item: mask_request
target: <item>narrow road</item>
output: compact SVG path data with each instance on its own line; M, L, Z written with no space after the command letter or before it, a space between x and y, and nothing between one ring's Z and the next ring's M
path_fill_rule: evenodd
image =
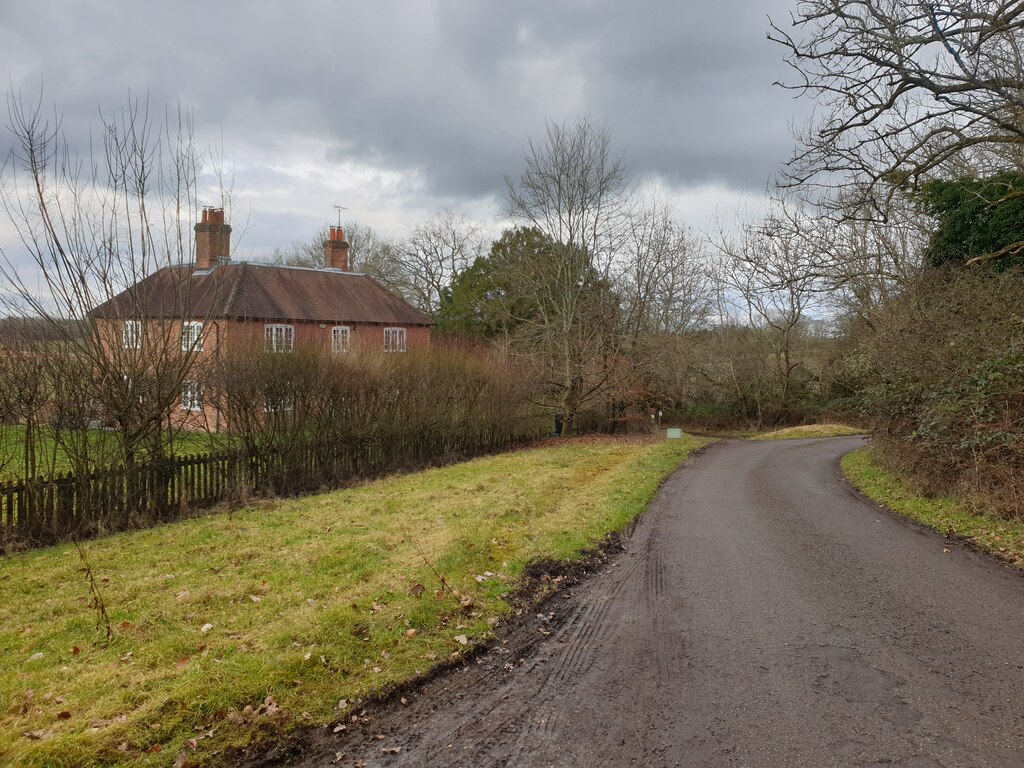
M305 766L747 766L756 767L899 766L903 768L1024 766L1024 578L1004 566L875 507L844 485L837 468L839 456L863 444L860 438L769 442L727 442L713 447L672 476L605 571L551 602L530 632L550 626L551 635L525 652L510 641L468 667L445 674L410 696L410 703L381 713L362 735L327 736L299 761Z

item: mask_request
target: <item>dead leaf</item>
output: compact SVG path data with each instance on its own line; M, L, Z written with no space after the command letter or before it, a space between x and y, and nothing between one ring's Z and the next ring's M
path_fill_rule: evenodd
M413 638L418 634L418 630L414 628L409 628L411 629L406 630L405 635L408 638Z
M56 718L59 720L66 720L71 718L71 712L66 710L58 713Z
M256 595L255 595L250 594L249 597L251 601L257 603L261 602L262 598Z
M123 620L120 625L120 628L125 631L131 630L135 628L135 624L127 620Z
M200 629L201 633L206 633L213 629L214 625L210 623L205 623Z
M186 668L189 662L190 661L188 657L184 657L176 660L175 666L178 670L182 670Z
M950 550L948 548L944 548L943 551L943 553L950 553Z
M425 591L425 587L419 583L414 583L409 587L408 592L409 596L418 597Z
M182 590L175 594L175 600L177 603L181 603L189 599L190 595L190 592L186 590Z
M23 735L30 740L41 740L53 735L53 730L34 730L36 731L25 732Z
M155 744L148 749L145 753L159 753L162 749L161 745Z
M71 655L76 656L80 654L80 648L77 646L73 646L71 650Z
M400 702L403 706L407 706L409 703L408 699L405 697L400 697Z
M436 600L440 601L444 599L445 593L443 589L437 589L434 594Z
M332 733L337 733L343 731L347 729L347 726L344 724L337 724L333 729Z
M379 667L375 667L377 666L373 667L373 672L378 673L378 674L382 672L382 669Z
M467 636L463 635L458 635L453 638L457 642L461 645L468 645L468 640Z
M401 747L385 747L381 748L381 752L385 754L389 754L396 755L401 752Z
M383 610L386 606L383 604L373 601L371 604L371 610L374 612L378 612Z
M27 661L32 662L37 661L43 658L45 654L42 652L36 652L29 657Z

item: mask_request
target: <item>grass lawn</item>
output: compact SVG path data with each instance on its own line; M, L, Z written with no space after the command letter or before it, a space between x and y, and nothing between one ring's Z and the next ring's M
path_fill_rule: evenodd
M807 425L785 428L765 433L761 433L751 436L750 439L759 440L793 439L831 437L858 435L865 434L864 429L836 423Z
M670 441L586 439L490 457L327 494L283 501L89 542L82 546L113 628L113 640L106 641L80 555L72 545L0 558L0 763L33 766L92 765L170 765L183 753L186 765L216 765L221 751L273 733L276 728L335 722L359 699L421 674L487 637L494 622L511 610L505 598L520 585L524 566L539 559L571 560L642 512L665 476L706 439L688 438Z
M1024 522L985 517L973 514L952 498L929 498L918 495L909 484L881 468L874 462L870 447L848 453L842 460L842 470L850 483L871 499L896 512L937 530L966 540L979 549L1020 567L1024 567Z
M0 429L0 482L22 478L24 474L24 458L25 428L20 425L2 425ZM62 448L56 444L52 432L47 428L42 428L37 436L36 445L37 465L45 476L70 471L71 466ZM173 452L176 456L196 455L227 448L230 438L226 436L199 432L180 432L174 437ZM115 435L104 430L89 430L90 441L95 446L97 455L114 455L116 451Z

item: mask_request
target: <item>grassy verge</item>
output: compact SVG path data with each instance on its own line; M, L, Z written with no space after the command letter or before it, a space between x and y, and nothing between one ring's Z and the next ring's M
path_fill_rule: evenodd
M837 423L806 425L786 428L751 436L750 439L759 440L793 439L831 437L858 435L865 434L865 430L859 428Z
M980 516L969 512L953 498L928 498L917 494L909 484L878 466L873 459L871 449L865 448L847 454L842 461L843 474L859 490L871 499L902 515L942 532L966 540L979 549L1020 567L1024 567L1024 523Z
M81 552L68 545L0 560L0 763L33 766L98 764L149 765L215 764L223 750L292 726L334 722L364 696L385 690L465 651L510 610L506 597L518 587L528 563L544 559L570 560L642 512L665 476L703 440L687 438L676 441L578 441L496 456L322 495L272 504L89 542ZM108 641L95 595L101 595L113 634Z

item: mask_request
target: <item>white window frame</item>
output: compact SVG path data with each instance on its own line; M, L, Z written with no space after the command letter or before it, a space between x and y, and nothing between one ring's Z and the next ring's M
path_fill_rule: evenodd
M384 352L407 352L407 337L406 328L402 327L386 327L384 330Z
M331 329L331 353L343 353L350 351L351 333L351 328L348 326L336 326Z
M287 324L266 324L264 327L265 331L264 340L264 349L267 352L284 353L289 353L293 351L294 347L294 326Z
M182 382L181 397L181 409L185 411L194 412L202 411L202 388L200 382L192 380L187 380Z
M197 321L185 321L182 323L181 344L181 350L185 352L201 352L203 348L203 322Z
M126 349L140 349L142 345L142 321L138 320L125 320L123 330L122 337L123 347Z
M276 403L266 399L264 405L264 413L284 413L294 411L294 395L289 394L279 399Z

